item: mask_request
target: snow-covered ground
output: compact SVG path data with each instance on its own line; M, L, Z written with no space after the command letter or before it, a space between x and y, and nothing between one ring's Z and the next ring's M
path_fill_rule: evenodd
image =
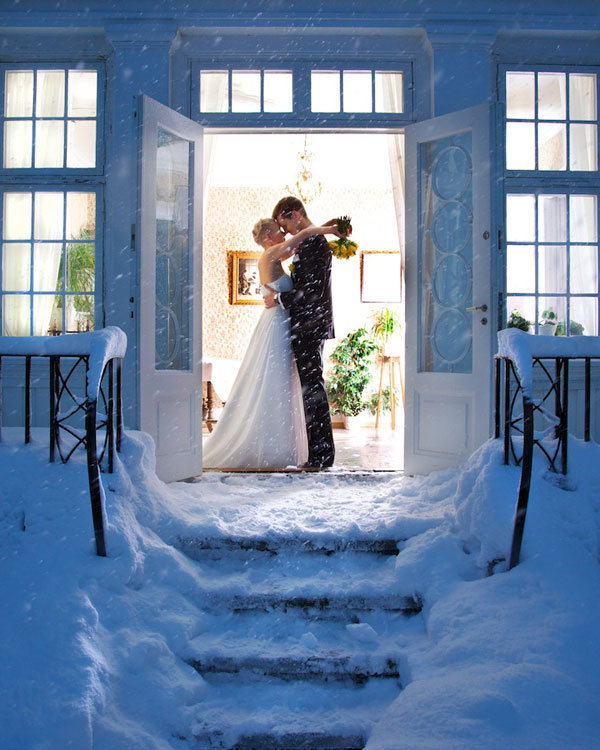
M508 554L520 470L503 466L499 441L485 443L462 468L419 478L384 475L317 474L233 475L208 474L195 483L162 484L152 472L153 454L147 436L128 432L115 475L103 475L109 523L107 559L95 557L84 455L80 453L68 465L48 464L46 440L40 433L29 447L8 430L0 446L0 746L3 750L85 748L104 750L193 747L194 728L218 689L185 662L196 650L220 640L224 622L208 608L207 592L219 593L207 570L175 547L181 537L257 537L276 544L295 537L317 543L337 539L403 539L399 556L387 560L383 577L351 558L294 557L295 570L285 570L291 590L328 575L333 588L350 576L357 586L422 597L423 612L411 619L413 632L398 638L403 654L403 690L392 697L372 728L368 749L597 748L600 742L600 578L599 555L600 503L600 447L571 441L568 490L560 489L537 456L521 564L511 571L485 576L488 561ZM219 578L230 594L251 590L258 572L253 562L234 556L220 563ZM378 653L380 641L393 637L386 622L376 620L347 629L364 653ZM306 630L287 633L287 644L295 654L327 638L327 625L307 622ZM268 718L270 693L253 691L256 710ZM323 701L319 688L314 687L313 701Z

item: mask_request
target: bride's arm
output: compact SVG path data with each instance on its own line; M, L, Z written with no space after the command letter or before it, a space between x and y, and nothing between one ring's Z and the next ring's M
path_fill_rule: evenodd
M322 234L333 234L338 237L346 236L340 233L336 226L330 225L325 225L321 226L310 226L303 229L283 242L268 248L265 252L267 256L270 260L284 260L292 256L299 245L306 239L311 236Z

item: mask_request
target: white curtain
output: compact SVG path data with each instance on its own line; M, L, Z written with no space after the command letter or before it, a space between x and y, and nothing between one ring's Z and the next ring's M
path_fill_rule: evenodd
M402 260L402 270L405 266L405 169L404 134L395 134L388 137L388 147L393 196L396 211L398 239ZM402 112L401 104L402 90L396 83L397 77L391 75L385 77L382 82L383 86L384 108L386 112Z

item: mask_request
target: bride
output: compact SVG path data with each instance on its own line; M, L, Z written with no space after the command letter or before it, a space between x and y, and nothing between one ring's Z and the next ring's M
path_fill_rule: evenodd
M301 387L291 346L289 312L278 305L262 312L252 336L229 397L216 426L203 447L203 464L205 468L232 469L270 469L302 466L308 459L308 450ZM253 228L253 238L264 250L258 262L261 287L265 292L267 287L276 292L292 291L293 285L291 279L283 270L281 261L291 257L299 245L310 236L328 233L341 236L334 222L330 225L317 227L312 224L286 240L277 222L272 219L261 219Z

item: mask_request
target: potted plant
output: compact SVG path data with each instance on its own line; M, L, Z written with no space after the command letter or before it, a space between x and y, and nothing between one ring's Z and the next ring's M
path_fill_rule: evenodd
M557 315L551 306L542 312L542 318L539 324L539 333L542 335L547 335L554 336L558 325Z
M530 328L530 322L521 314L519 310L515 308L510 314L507 326L509 328L514 327L524 331L528 332Z
M385 349L390 339L396 331L400 329L401 324L399 314L397 311L386 308L381 308L373 313L372 318L372 322L371 333L375 341L379 344L379 348L382 355L385 355Z
M569 326L569 336L576 336L583 335L584 331L584 325L571 319ZM560 336L565 336L566 326L565 327L565 321L560 320L557 326L555 335Z
M364 409L363 393L371 378L371 367L373 353L378 350L378 345L369 335L365 328L361 328L350 333L339 342L331 354L330 358L332 365L326 385L332 413L349 417L358 415Z
M380 407L380 412L384 414L391 410L390 386L387 386L382 389ZM369 395L365 403L365 408L371 415L375 416L377 412L378 397L379 395L377 390ZM396 399L398 396L398 389L394 387L393 391Z

